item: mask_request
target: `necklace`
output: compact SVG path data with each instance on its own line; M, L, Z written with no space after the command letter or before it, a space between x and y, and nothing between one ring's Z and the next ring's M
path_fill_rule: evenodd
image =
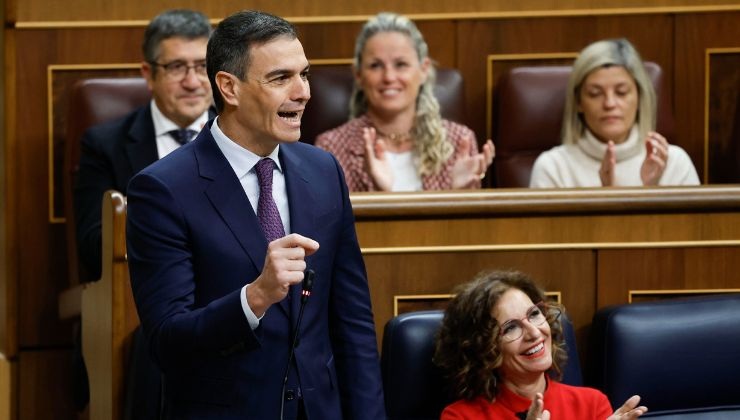
M376 127L376 132L378 136L385 139L394 146L398 147L406 143L410 143L412 139L410 130L405 132L399 133L387 133L380 130Z

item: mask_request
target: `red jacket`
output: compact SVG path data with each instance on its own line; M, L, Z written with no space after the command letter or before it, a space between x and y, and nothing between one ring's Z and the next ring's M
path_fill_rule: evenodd
M548 381L548 386L544 395L544 408L550 412L552 420L604 420L614 413L606 396L598 390L585 387L576 387L559 383L554 381ZM490 402L484 397L479 397L471 401L467 400L459 400L445 408L441 416L441 420L459 420L464 419L487 420L517 420L525 417L532 401L509 390L506 386L502 386L494 402ZM520 415L525 412L525 416Z

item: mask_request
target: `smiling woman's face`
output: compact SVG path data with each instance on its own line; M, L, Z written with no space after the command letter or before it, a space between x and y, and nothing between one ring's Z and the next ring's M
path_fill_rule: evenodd
M428 60L420 61L414 48L410 36L397 32L381 32L368 39L363 50L360 70L356 69L356 81L365 93L370 111L377 114L393 114L407 112L413 114L420 87L426 79L429 64Z
M638 107L639 97L638 89L634 80L627 70L619 65L596 69L586 77L581 86L578 96L578 111L582 112L585 124L597 139L605 143L610 140L617 144L626 140L635 121Z
M517 383L526 383L547 371L552 366L552 351L551 332L549 324L545 322L538 326L533 325L526 319L529 312L535 305L529 297L521 290L512 288L503 293L493 309L493 316L501 326L512 320L518 320L523 328L521 337L510 342L506 342L500 338L498 343L502 356L502 364L499 369L502 377L508 382Z

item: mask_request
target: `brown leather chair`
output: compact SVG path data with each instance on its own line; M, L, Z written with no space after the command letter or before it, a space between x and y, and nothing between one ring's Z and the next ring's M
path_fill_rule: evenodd
M542 66L538 67L518 67L510 70L502 76L494 91L492 107L493 140L496 146L496 157L493 164L495 183L497 187L528 187L532 167L539 154L561 143L561 131L567 83L571 70L571 66ZM662 70L656 63L646 62L645 67L655 87L658 98L658 109L657 130L670 141L673 136L672 107L666 95L661 95Z
M341 125L349 120L349 106L351 94L354 83L354 76L350 65L316 65L311 68L311 74L309 78L311 90L311 99L308 103L302 118L301 141L312 144L317 136L323 132ZM466 125L464 105L463 78L457 69L437 69L437 78L435 86L435 94L440 104L442 117Z
M65 206L69 279L71 285L95 280L81 270L77 252L73 194L74 186L79 167L80 151L80 142L82 135L86 129L92 126L121 117L141 106L146 104L151 97L144 78L106 78L84 79L76 82L71 91L67 119L64 159L64 206Z

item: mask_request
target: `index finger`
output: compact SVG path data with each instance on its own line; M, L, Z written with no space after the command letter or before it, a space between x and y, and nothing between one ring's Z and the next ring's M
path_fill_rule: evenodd
M302 247L305 251L306 255L310 255L316 252L319 248L319 243L314 240L296 233L291 234L277 240L279 246L291 248L294 247Z

